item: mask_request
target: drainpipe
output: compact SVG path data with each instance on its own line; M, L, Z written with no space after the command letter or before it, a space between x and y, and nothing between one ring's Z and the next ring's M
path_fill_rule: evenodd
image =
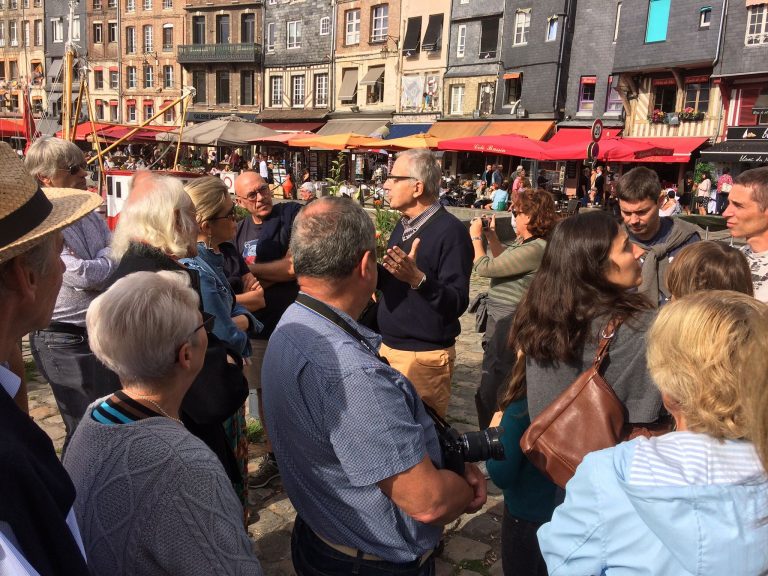
M118 103L117 110L117 122L122 124L123 120L123 94L122 55L122 43L123 33L121 23L121 11L119 5L116 11L117 43L117 59L116 57L118 71L117 72L118 77L117 98ZM111 81L111 71L108 75L108 80ZM107 25L109 28L109 23Z
M568 0L567 12L564 17L563 27L561 33L561 38L559 56L557 66L556 84L555 91L553 98L553 109L556 118L559 118L559 111L558 102L559 98L562 73L563 58L565 46L565 40L566 32L570 24L570 16L572 12L572 6L573 0Z
M331 0L332 14L332 31L330 51L328 55L329 69L329 114L335 111L336 98L335 85L335 64L333 56L335 52L335 48L337 33L337 20L336 16L337 12L336 0Z
M724 0L722 11L721 13L720 26L718 33L718 40L716 50L716 54L712 64L714 72L714 67L717 63L720 57L721 46L724 41L724 28L727 22L726 16L729 0ZM721 132L721 125L724 111L723 86L722 81L718 86L721 96L721 104L719 108L717 121L713 137L713 141L717 141L718 136L723 137L726 129L724 123Z

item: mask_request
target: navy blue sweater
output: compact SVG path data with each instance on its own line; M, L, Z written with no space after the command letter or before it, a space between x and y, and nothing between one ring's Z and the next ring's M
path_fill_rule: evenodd
M419 236L420 243L417 249L416 260L418 268L426 274L426 282L417 290L412 290L408 284L397 279L379 265L378 287L384 295L378 309L378 325L385 344L395 349L413 351L426 351L447 348L453 345L461 330L459 318L467 308L469 301L469 282L474 254L468 230L457 218L446 212L430 222ZM389 248L402 241L403 226L400 221L393 231L389 241Z

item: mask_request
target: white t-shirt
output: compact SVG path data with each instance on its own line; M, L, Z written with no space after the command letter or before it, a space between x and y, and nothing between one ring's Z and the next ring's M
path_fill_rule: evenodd
M752 279L754 290L754 294L755 298L765 303L768 303L768 251L757 253L753 252L749 245L746 245L741 249L747 258L752 274Z

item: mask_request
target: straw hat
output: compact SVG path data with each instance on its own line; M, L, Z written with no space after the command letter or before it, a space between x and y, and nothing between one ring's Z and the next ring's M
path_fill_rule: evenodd
M75 222L102 204L102 199L96 194L75 189L55 188L41 189L35 178L28 174L16 152L6 143L0 141L0 223L0 264L28 250L51 234Z

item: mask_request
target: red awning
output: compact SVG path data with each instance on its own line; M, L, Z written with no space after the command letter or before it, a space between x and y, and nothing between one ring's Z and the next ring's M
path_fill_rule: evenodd
M119 70L120 69L116 66L110 66L109 69L109 71L114 72L118 72Z
M581 84L596 84L597 82L597 77L595 76L584 76L582 77L581 78Z
M143 102L144 105L150 105L154 106L154 100L152 99L144 99Z
M134 99L127 99L126 102L127 105L136 105L136 100Z
M319 129L325 125L325 122L262 122L261 125L276 131L283 132L311 132Z
M21 120L2 118L0 121L0 137L5 138L23 136L24 128Z
M118 101L116 100L110 100L109 105L112 106L118 106Z
M537 140L530 139L524 136L514 135L504 135L500 136L481 136L441 140L438 145L439 150L480 152L487 154L495 154L542 160L550 159L545 150L545 144Z
M690 154L708 141L707 137L661 137L657 138L645 138L641 139L629 138L623 139L630 142L634 141L648 143L659 149L672 149L674 153L670 154L663 153L656 155L647 155L644 153L635 153L635 160L628 160L629 162L668 163L687 163L690 159Z
M103 71L103 66L94 66L93 69L95 71Z
M522 73L516 72L510 72L504 74L503 77L504 80L511 79L516 79L520 78L521 74Z
M592 140L591 132L591 128L560 128L552 138L547 141L547 145L558 146L567 146L575 144L582 144L586 147ZM615 138L621 133L622 128L604 128L602 134L602 139Z
M92 135L92 127L90 121L79 123L75 129L75 140L85 142L88 136ZM110 127L110 124L100 123L93 123L98 135L102 135L102 131ZM55 135L60 138L63 137L63 130L59 130Z

